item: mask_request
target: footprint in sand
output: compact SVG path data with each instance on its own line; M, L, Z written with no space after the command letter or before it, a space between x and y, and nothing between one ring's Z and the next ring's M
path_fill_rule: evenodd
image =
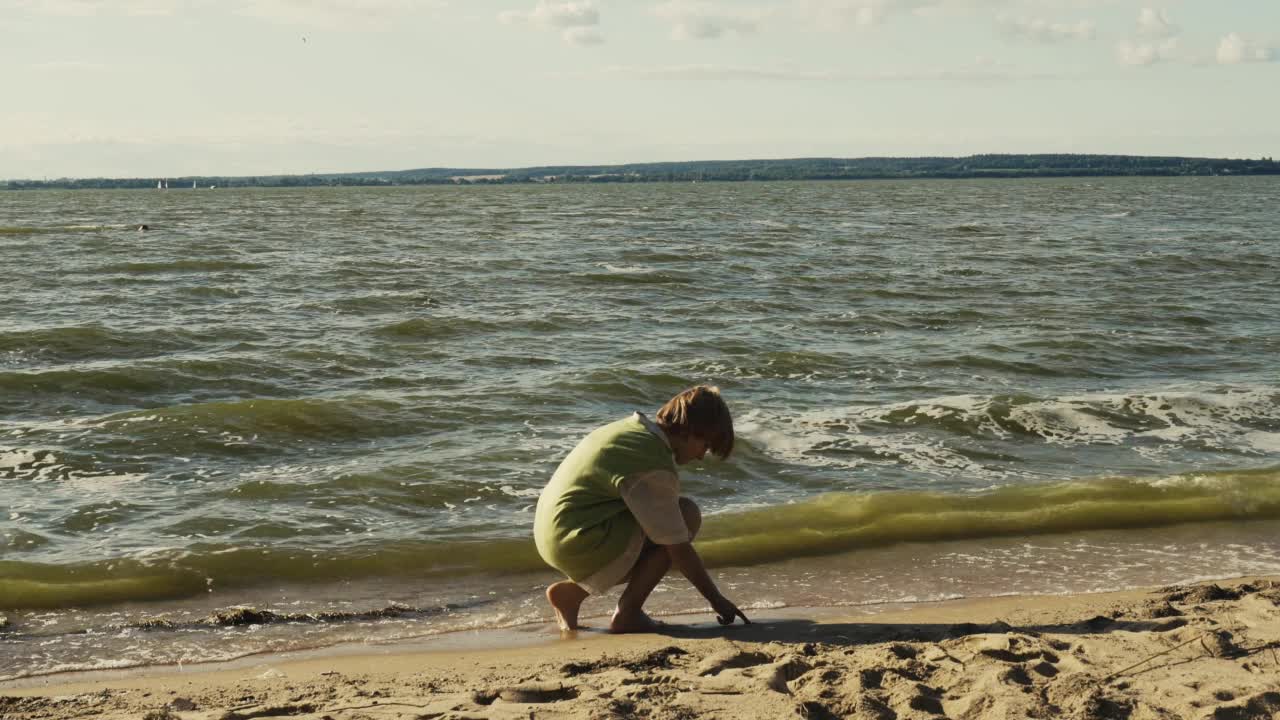
M744 668L767 664L774 661L772 657L762 652L747 652L736 648L732 648L714 654L706 658L699 663L695 671L698 676L708 676L717 675L728 669Z
M1269 720L1276 717L1280 717L1280 692L1266 692L1254 696L1238 705L1220 707L1215 710L1212 716L1214 720Z
M556 683L536 684L509 687L486 691L478 691L472 695L472 701L479 705L490 705L499 700L510 703L546 703L563 701L577 698L579 694L577 687Z

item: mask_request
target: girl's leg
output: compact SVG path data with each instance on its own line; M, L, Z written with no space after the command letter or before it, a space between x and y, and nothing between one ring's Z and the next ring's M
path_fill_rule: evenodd
M570 580L565 580L550 585L546 591L546 596L553 608L556 616L557 623L562 631L569 631L578 629L578 617L581 605L589 594L585 589Z
M660 625L643 612L642 606L656 586L671 568L671 561L665 547L654 544L646 539L646 544L629 577L629 581L620 598L610 625L610 631L615 633L650 632ZM697 534L701 524L701 513L697 504L683 496L680 500L680 507L686 526L689 530L691 539Z

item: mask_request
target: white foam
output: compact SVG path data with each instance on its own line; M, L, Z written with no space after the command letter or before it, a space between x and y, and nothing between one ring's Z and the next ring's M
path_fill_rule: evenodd
M759 411L749 411L737 424L736 433L771 454L786 460L811 465L823 466L836 464L835 462L818 456L806 455L821 439L822 433L807 429L803 434L792 431L786 431L773 427L775 420L767 417ZM829 439L836 439L833 434Z
M1010 418L1051 444L1069 445L1076 444L1120 444L1130 431L1110 425L1103 419L1088 413L1083 408L1064 403L1060 400L1049 400L1010 408Z
M0 452L0 470L12 468L17 468L21 466L34 464L38 460L35 452L27 450L12 450L14 451Z
M534 488L522 489L517 489L510 485L504 485L499 489L505 494L513 497L522 498L536 498L540 496L542 490Z
M1189 447L1269 455L1280 450L1280 433L1253 429L1259 424L1280 421L1280 392L1268 386L1184 386L1131 393L1095 393L1054 397L1014 404L1005 412L1006 399L997 396L955 395L868 406L830 407L789 416L752 409L738 423L740 435L766 453L784 462L813 468L895 466L915 470L925 477L952 477L961 474L976 484L1039 474L1025 466L974 461L962 451L984 437L1008 441L1011 422L1021 426L1048 446L1114 446L1161 465ZM962 425L972 441L939 432L938 423Z
M1280 433L1253 431L1245 434L1242 439L1256 450L1266 453L1280 453Z
M70 672L84 672L130 668L148 664L143 660L109 659L99 659L85 662L57 664L44 668L23 670L9 675L0 675L0 681L5 681L44 675L49 675Z
M607 263L598 263L597 266L602 267L612 273L623 274L642 274L650 272L650 269L642 266L617 266Z
M902 432L891 435L876 435L860 431L860 423L882 421L889 413L918 405L908 403L840 411L828 410L807 413L795 418L769 418L760 413L749 413L739 425L741 434L770 454L790 463L816 467L904 466L929 475L953 476L959 473L971 478L1001 478L1007 475L1006 471L987 467L946 446L942 440L934 439L922 433ZM820 452L826 446L859 447L867 450L856 457L832 457ZM968 396L956 396L948 399L953 410L977 406L981 402ZM775 424L785 426L787 430L775 429ZM943 415L952 410L939 410Z

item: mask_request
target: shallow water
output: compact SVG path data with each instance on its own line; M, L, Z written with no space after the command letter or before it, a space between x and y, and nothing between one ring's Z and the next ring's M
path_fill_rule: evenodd
M1278 178L1055 180L0 193L0 487L0 604L11 625L0 633L0 676L113 663L190 661L374 635L400 636L547 619L537 588L549 579L527 539L537 492L560 458L587 430L702 381L721 385L734 410L740 439L733 460L688 468L683 483L708 515L701 549L745 606L857 603L1004 592L1067 592L1280 569L1270 530L1280 513L1280 444ZM325 621L210 628L198 620L237 603L292 613L349 613ZM701 606L681 583L668 583L653 601L663 613ZM158 616L176 627L146 630L129 626ZM805 573L819 573L833 590L814 590Z

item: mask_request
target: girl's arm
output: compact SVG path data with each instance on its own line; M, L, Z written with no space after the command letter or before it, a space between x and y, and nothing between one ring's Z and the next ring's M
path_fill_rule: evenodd
M691 542L663 546L671 559L673 566L681 572L710 604L717 615L718 621L724 625L732 624L739 616L746 624L750 624L749 619L730 601L722 595L706 570L703 562Z

